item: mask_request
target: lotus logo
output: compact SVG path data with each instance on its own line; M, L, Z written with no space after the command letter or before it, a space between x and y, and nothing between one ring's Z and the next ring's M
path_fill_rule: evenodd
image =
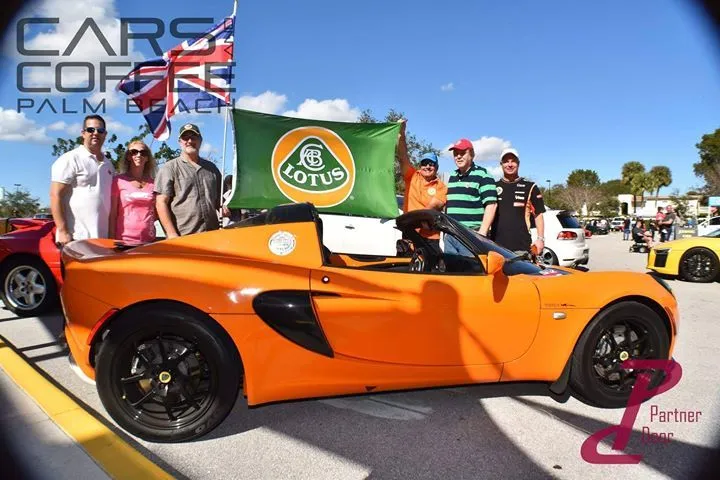
M335 206L343 202L351 194L355 180L355 165L351 151L342 139L334 132L326 128L310 126L295 129L288 132L279 139L274 148L272 158L272 172L275 183L281 192L290 200L297 203L311 202L318 208Z

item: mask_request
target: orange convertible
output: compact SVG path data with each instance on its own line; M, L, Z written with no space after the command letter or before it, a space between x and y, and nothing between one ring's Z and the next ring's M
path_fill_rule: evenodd
M648 274L625 272L591 272L539 267L503 249L441 213L424 209L398 216L395 226L404 233L395 257L346 255L324 248L322 222L312 204L282 205L230 228L133 247L106 240L73 241L63 250L64 286L61 296L67 321L66 335L75 363L95 381L105 409L124 428L145 440L167 442L191 439L214 429L230 411L241 389L250 406L284 400L468 384L514 381L545 381L556 395L572 391L589 403L603 407L625 407L637 372L622 369L621 362L631 358L670 359L679 319L674 295L663 281ZM465 256L447 254L415 233L419 227L435 229L460 241L469 250Z

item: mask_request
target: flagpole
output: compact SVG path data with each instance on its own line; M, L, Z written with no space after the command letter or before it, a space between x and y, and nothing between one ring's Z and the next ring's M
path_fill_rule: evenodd
M231 94L230 99L230 104L224 108L225 113L224 118L223 150L222 157L222 168L220 196L221 204L221 217L222 215L222 208L224 205L225 183L226 155L227 132L229 112L232 107L233 99ZM234 60L235 29L235 19L237 8L237 0L234 0L233 13L232 12L233 24L233 45L231 61ZM236 179L233 176L233 185Z

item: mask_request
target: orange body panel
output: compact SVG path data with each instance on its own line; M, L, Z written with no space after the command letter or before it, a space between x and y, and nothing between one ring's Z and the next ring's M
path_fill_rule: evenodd
M371 265L408 264L408 258L390 258L367 262L344 255L331 254L332 265L325 265L315 223L307 222L261 225L204 233L155 243L127 251L115 250L110 239L69 243L64 252L66 278L62 296L68 344L77 364L89 377L94 377L91 344L98 341L104 329L96 324L112 309L122 310L145 301L166 300L184 303L204 312L226 330L242 356L249 405L283 400L415 388L503 381L531 380L554 381L559 377L581 333L600 310L617 299L640 296L668 313L672 323L671 343L677 330L677 304L673 296L650 276L627 272L591 273L575 272L562 276L486 274L414 273L366 268ZM316 353L282 335L255 312L253 302L261 293L284 290L307 292L310 308L332 351L332 357ZM553 313L565 313L565 319L553 319ZM121 316L108 319L109 328Z
M536 333L539 313L539 297L533 282L526 277L504 278L503 285L498 285L498 278L481 275L445 275L414 273L402 273L325 267L312 272L311 287L313 292L335 292L341 296L315 296L313 300L323 329L330 340L333 350L347 356L372 361L413 365L434 365L438 366L499 364L519 357L529 348Z

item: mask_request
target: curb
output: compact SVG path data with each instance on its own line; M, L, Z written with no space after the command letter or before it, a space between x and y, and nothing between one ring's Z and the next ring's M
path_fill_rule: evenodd
M77 402L41 374L4 338L0 335L0 366L8 375L48 416L53 422L79 446L112 478L121 479L151 478L156 479L170 479L174 477L147 458L103 423L88 412Z

